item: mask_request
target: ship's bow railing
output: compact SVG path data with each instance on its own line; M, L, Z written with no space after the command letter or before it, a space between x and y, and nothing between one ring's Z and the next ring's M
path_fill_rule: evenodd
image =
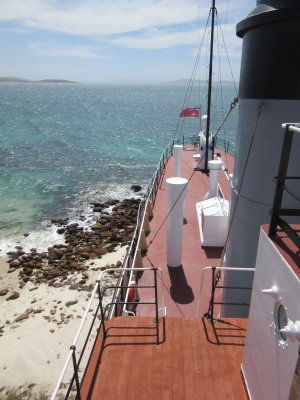
M147 220L149 220L150 209L154 206L158 189L164 172L167 161L172 154L174 145L180 144L184 146L189 145L197 145L197 140L196 135L190 135L174 139L167 145L162 154L156 169L147 187L143 198L139 206L136 225L132 240L131 241L122 268L122 272L119 277L118 286L115 291L113 300L109 312L110 317L124 314L126 307L118 303L118 307L115 303L121 299L123 301L128 298L128 291L120 287L122 286L129 286L134 283L136 279L133 275L133 268L140 266L138 260L138 250L141 254L144 250L141 244L144 241L145 231L144 227Z
M155 173L154 173L146 190L146 196L151 200L152 204L154 204L157 192L164 169L170 155L172 155L174 145L183 145L181 146L192 145L197 146L199 143L199 139L198 134L188 135L184 135L173 140L167 145L162 154L157 166ZM218 137L216 143L217 146L224 149L225 153L234 154L235 150L235 143L229 139L221 137Z
M158 189L159 189L166 165L169 158L172 154L174 145L190 146L191 145L196 147L200 141L197 133L190 135L184 135L174 139L167 145L162 154L156 169L145 191L144 197L141 201L138 212L136 227L123 264L123 271L119 279L118 285L121 286L134 282L132 268L140 266L137 260L138 258L138 251L142 252L141 242L143 241L145 220L146 222L150 216L148 211L154 206ZM220 147L224 147L226 151L233 155L234 151L234 144L230 140L219 137L217 143ZM110 317L123 314L125 307L120 305L118 307L112 303L110 311ZM122 289L116 289L114 296L114 301L122 299L124 300L129 295Z

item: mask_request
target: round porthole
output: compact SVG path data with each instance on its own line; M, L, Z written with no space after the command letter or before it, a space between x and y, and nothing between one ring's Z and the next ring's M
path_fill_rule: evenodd
M280 331L288 324L288 320L286 311L285 307L281 304L280 303L277 307L277 309L275 315L275 320L276 330L278 335L281 340L285 342L287 339L287 337L285 333Z

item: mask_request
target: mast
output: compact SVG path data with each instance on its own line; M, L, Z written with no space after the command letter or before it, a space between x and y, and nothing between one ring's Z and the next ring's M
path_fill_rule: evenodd
M212 70L213 64L212 66L213 58L213 51L214 33L215 17L216 9L215 4L215 0L212 0L212 6L210 10L211 14L211 28L210 49L210 55L209 70L208 91L207 112L207 118L206 139L205 160L205 171L208 171L208 162L209 140L210 124L211 106L211 102L212 80Z

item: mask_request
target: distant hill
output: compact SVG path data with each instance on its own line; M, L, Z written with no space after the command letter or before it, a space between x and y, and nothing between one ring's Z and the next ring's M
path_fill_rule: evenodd
M0 77L0 82L3 83L32 83L33 81L25 79L14 77Z
M45 80L34 81L34 83L62 83L62 84L69 83L79 83L77 82L65 80L55 79L43 79Z
M162 84L171 85L188 86L190 82L190 79L182 79L178 80L165 82ZM206 81L197 79L195 79L193 83L194 86L201 85L205 85L207 84ZM225 80L221 82L223 86L232 86L234 82Z
M69 80L53 79L48 79L35 81L16 77L0 77L0 83L50 83L48 84L55 83L59 83L63 84L68 83L77 83L79 82L67 81Z

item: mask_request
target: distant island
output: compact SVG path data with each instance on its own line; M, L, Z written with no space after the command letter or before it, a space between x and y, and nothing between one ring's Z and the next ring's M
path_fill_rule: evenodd
M45 83L49 84L54 83L64 84L68 84L73 83L71 84L78 83L78 82L71 81L67 80L57 79L47 79L35 81L34 80L30 80L14 77L0 77L0 83Z
M83 84L91 84L108 85L106 84L115 85L119 85L117 84L126 85L154 85L177 86L183 86L188 87L190 83L190 79L178 79L180 80L168 81L159 81L147 82L121 81L117 80L113 81L93 81L95 82L84 81ZM45 84L77 84L81 82L72 81L61 79L54 79L32 80L15 77L0 77L0 83L12 83ZM207 84L207 82L203 80L195 79L193 83L194 86L203 86ZM232 86L233 82L231 81L223 80L222 83L223 86Z
M43 79L45 80L34 81L33 83L60 83L64 84L65 83L78 83L78 82L66 80L56 79Z
M189 79L181 79L179 80L163 82L162 84L167 85L186 86L187 86L190 84L191 80ZM204 80L195 79L193 84L195 85L193 86L202 86L207 85L207 82ZM232 86L233 84L233 82L231 81L223 80L222 83L223 86Z

